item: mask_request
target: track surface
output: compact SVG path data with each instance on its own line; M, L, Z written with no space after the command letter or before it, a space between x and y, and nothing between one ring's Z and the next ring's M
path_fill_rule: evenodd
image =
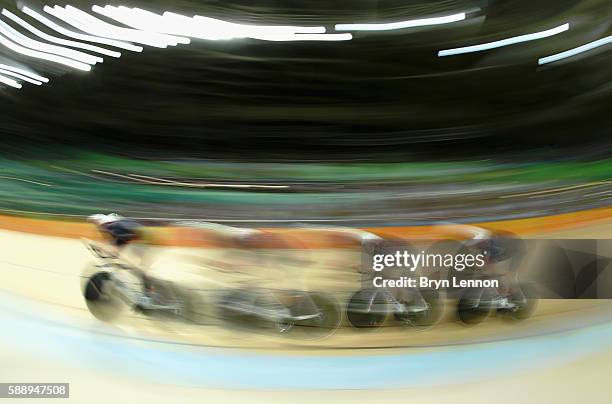
M593 376L612 371L612 335L609 305L605 302L583 301L548 301L542 303L534 318L521 324L510 324L494 319L478 327L467 328L448 321L422 333L393 328L369 334L344 329L322 341L291 340L263 335L248 335L215 325L205 327L153 321L127 313L116 325L106 325L91 317L80 294L80 274L90 261L89 253L78 240L2 231L0 237L4 252L0 265L3 276L0 298L4 328L0 357L12 366L0 369L0 377L7 381L68 381L72 383L72 396L75 402L103 402L115 398L166 402L181 393L181 403L208 400L239 401L312 401L359 402L366 399L404 402L409 397L420 402L455 401L483 402L496 393L498 402L514 402L600 400L609 396L609 390ZM176 276L180 262L175 258L195 253L198 249L174 247L161 249L156 266L161 273L173 262L172 277ZM585 235L610 234L606 225L583 230ZM243 347L251 350L215 349L210 346Z

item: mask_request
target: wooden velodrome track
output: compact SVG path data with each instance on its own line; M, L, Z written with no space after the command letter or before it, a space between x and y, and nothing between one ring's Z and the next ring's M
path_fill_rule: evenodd
M81 222L49 221L0 216L0 238L4 251L0 266L6 274L0 290L63 308L79 319L91 317L81 295L81 277L92 263L92 257L79 238L99 238L93 225ZM499 321L473 328L459 327L454 321L454 312L451 304L443 321L433 329L415 333L396 327L390 327L382 332L362 334L345 326L331 338L315 342L248 335L246 339L243 332L230 332L212 321L212 326L204 327L183 325L169 327L164 323L149 320L128 311L116 327L146 334L150 338L168 339L204 345L261 348L271 348L292 346L329 347L391 347L440 345L498 338L496 334L519 335L527 334L534 321L510 325ZM269 269L257 280L260 285L290 288L296 277L300 278L300 287L336 294L340 302L346 301L350 293L359 288L359 276L353 271L338 270L344 266L354 266L359 260L359 253L331 235L315 230L278 228L266 230L297 241L292 246L298 255L305 254L317 264L302 272L298 269L288 273ZM220 250L213 239L202 236L202 232L187 228L169 227L157 228L159 246L152 247L154 259L151 273L203 290L217 289L240 279L241 274L235 276L204 271L198 263L201 256L214 257ZM528 237L562 238L567 237L611 238L612 209L599 209L549 217L477 224L492 229L501 229ZM366 230L385 236L426 239L463 236L452 226L423 226L407 228L380 227ZM551 322L567 313L600 305L598 301L542 301L537 310L538 328L543 322ZM203 295L203 302L210 304L213 298Z
M81 274L91 261L90 255L78 238L97 238L93 226L83 223L0 217L0 240L3 250L0 266L3 276L0 291L4 297L32 306L49 321L62 320L63 327L71 327L95 340L100 335L111 335L137 345L141 340L183 344L187 347L239 347L277 355L352 357L356 355L391 355L418 352L445 352L457 345L489 346L497 341L527 339L544 334L553 339L573 328L585 327L606 317L610 307L607 301L541 301L535 317L522 323L511 323L494 318L477 327L464 327L453 321L450 312L444 321L430 329L419 332L391 327L375 332L359 332L345 327L329 338L314 341L265 335L250 335L213 324L209 326L193 326L181 323L152 321L127 311L114 325L102 324L90 315L83 301L80 289ZM402 389L401 385L380 390L356 391L352 388L335 391L299 388L291 392L252 389L233 391L216 386L205 387L172 382L158 383L138 375L127 377L107 368L82 369L70 360L51 362L36 354L3 345L0 354L3 363L12 363L0 371L0 378L7 381L64 380L72 382L74 402L107 402L113 399L159 402L198 402L216 400L227 402L307 402L324 400L330 402L406 402L408 397L417 402L489 402L494 395L497 402L575 402L580 399L603 402L609 395L609 387L593 378L594 373L612 371L612 351L604 351L575 358L541 370L530 370L527 363L524 371L500 377L475 375L472 381L462 379L443 381L444 389L425 385ZM611 208L558 216L480 224L488 228L501 229L528 237L565 238L612 238ZM186 257L204 251L214 254L214 246L191 233L189 229L167 227L158 229L161 234L154 270L191 281L195 275L189 271L180 275ZM414 228L377 228L368 230L378 234L415 238L439 238L446 233L433 227ZM308 242L301 247L315 249L313 253L335 257L339 254L353 254L331 240L315 237L298 237ZM320 279L332 279L326 284L354 282L350 275L336 276L322 269L312 271L313 283L319 285ZM271 229L276 232L291 232L294 237L299 230ZM62 348L71 353L69 344Z

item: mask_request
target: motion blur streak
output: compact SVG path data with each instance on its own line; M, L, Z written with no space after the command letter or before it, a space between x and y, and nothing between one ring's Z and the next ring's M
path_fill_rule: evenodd
M586 57L579 62L539 67L537 59L612 35L610 0L433 0L113 1L0 0L0 20L27 37L105 58L89 75L30 55L52 57L38 48L23 56L1 44L23 49L0 32L0 136L0 382L69 382L73 403L134 403L395 403L513 404L610 402L611 386L596 375L612 374L612 300L595 298L612 295L612 51ZM489 46L549 34L546 39L443 58L438 54L458 47ZM415 265L374 271L374 263L404 249ZM418 278L419 288L397 285L378 288L377 272L389 281L400 281L408 271ZM487 272L459 270L458 263L483 254ZM78 47L70 41L117 51L117 58ZM46 8L92 33L86 33L42 9ZM9 71L49 85L35 87ZM161 48L130 42L154 38ZM538 282L550 297L538 300ZM399 389L390 401L387 388ZM445 266L448 252L455 269Z
M106 6L102 7L94 5L91 9L95 12L132 27L151 32L160 32L210 40L227 40L239 38L250 38L269 41L344 41L353 39L351 34L326 34L324 26L262 26L233 23L213 18L198 15L190 17L171 12L165 12L161 15L136 8Z
M537 40L559 34L568 30L569 30L570 25L567 23L548 30L530 34L508 38L502 40L476 45L439 51L438 56L442 57L467 53L478 52L525 42Z
M151 41L157 43L163 47L168 45L173 46L180 44L189 44L190 42L189 38L169 35L161 33L147 33L140 30L135 30L127 28L118 27L103 21L83 11L72 6L68 5L63 9L68 13L78 20L90 24L100 30L114 33L118 35L125 35L128 37L133 37L132 41L139 41L143 39L145 40L144 45ZM60 6L53 7L58 10L62 10Z
M353 39L351 34L290 34L285 37L281 37L276 40L281 41L302 41L306 40L313 41L345 41Z
M461 21L466 19L466 13L460 13L442 17L437 17L404 21L391 23L378 23L346 24L336 24L335 29L339 31L382 31L418 27L434 25L446 24L454 22Z
M32 84L38 85L42 85L42 82L32 79L30 77L11 71L0 68L0 73L15 77Z
M11 66L4 64L0 64L0 68L11 71L28 76L38 81L46 83L49 82L49 79L45 77L39 75L17 67Z
M41 38L51 42L67 46L88 50L109 56L117 58L121 56L121 53L109 50L99 47L74 41L67 40L49 35L39 30L6 9L2 9L2 14L27 30ZM99 59L100 63L103 59Z
M25 56L50 61L80 70L85 71L90 71L92 66L67 58L59 56L28 49L12 42L0 34L0 44L1 44L10 49ZM4 31L0 26L0 32Z
M271 185L249 184L224 184L202 183L191 183L181 182L148 176L135 174L124 175L98 170L92 170L92 172L99 173L112 176L149 184L156 185L178 186L182 187L205 188L250 188L273 189L285 189L290 187L286 185Z
M49 45L29 38L15 30L3 21L0 20L0 32L19 44L32 49L43 51L43 52L58 55L84 63L91 64L101 63L103 59L99 57L95 57L85 53L53 45Z
M64 28L31 9L24 6L22 12L37 20L41 23L61 34L76 39L103 44L135 52L142 52L143 48L129 43L84 34L75 32Z
M104 22L80 10L70 6L63 8L56 6L53 8L45 6L44 11L87 33L100 36L119 40L123 40L160 48L165 48L168 46L174 46L180 43L185 43L185 39L156 33L148 33L143 31L118 27Z
M538 60L538 64L542 65L554 62L560 60L572 57L580 54L612 43L612 35L611 35L575 48L556 54L546 57L542 58Z
M19 89L23 86L16 81L7 77L0 75L0 83L6 84L6 85Z

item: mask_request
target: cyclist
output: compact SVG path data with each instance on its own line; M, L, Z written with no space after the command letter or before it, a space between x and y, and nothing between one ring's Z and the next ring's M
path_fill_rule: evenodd
M142 226L140 224L133 220L125 218L115 213L109 214L96 214L89 216L89 221L93 222L109 242L119 251L131 242L139 239Z
M146 239L144 226L134 220L119 215L115 213L108 214L95 214L88 217L88 220L96 225L96 227L114 249L114 253L118 256L129 244L138 243L141 248L132 250L139 257L139 261L137 265L131 265L130 269L139 277L142 282L144 294L142 299L141 306L145 306L151 302L151 296L154 291L152 286L147 276L145 267L148 267L145 257L147 250L144 245Z

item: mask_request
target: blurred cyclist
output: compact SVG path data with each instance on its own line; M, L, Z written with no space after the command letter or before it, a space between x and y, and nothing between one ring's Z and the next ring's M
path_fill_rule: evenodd
M496 301L500 307L509 307L513 305L511 301L513 296L519 300L524 300L526 297L521 289L519 281L519 271L523 260L526 254L526 247L524 241L517 236L511 233L497 230L499 231L491 232L490 237L481 240L476 246L486 257L487 264L501 267L495 274L500 283L497 289L498 295Z
M118 252L125 246L131 242L139 239L142 226L138 223L130 219L125 218L115 213L109 214L97 214L91 215L88 219L96 225L98 229L117 251Z
M143 298L143 304L150 302L150 295L154 292L146 273L147 264L145 260L145 256L147 251L145 244L148 242L144 226L137 222L131 219L123 217L115 213L109 214L95 214L88 217L88 220L96 225L98 230L105 238L114 249L113 253L118 256L127 246L134 243L138 243L140 248L136 249L133 252L139 257L140 261L137 265L130 266L130 269L141 279L145 295Z

